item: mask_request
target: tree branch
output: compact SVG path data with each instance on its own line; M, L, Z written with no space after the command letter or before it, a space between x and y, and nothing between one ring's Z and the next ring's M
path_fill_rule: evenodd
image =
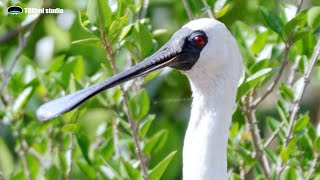
M257 159L261 167L263 172L266 179L270 179L270 168L269 163L265 154L263 151L263 146L260 134L259 133L259 129L257 125L257 119L256 121L255 111L251 109L250 109L245 112L245 115L248 122L250 131L252 138L253 145L255 150L255 156Z
M69 158L67 160L67 165L69 169L67 170L66 179L70 180L74 179L72 177L72 169L73 149L74 149L73 144L74 140L74 136L71 132L70 137L70 141L69 146L67 152L68 157L65 158Z
M290 141L293 125L295 121L296 117L297 114L299 109L299 105L305 92L307 86L310 82L310 77L312 70L314 67L316 62L319 57L320 53L320 41L319 39L314 49L314 51L312 55L308 69L305 74L304 77L304 84L302 85L302 89L300 92L300 93L295 101L292 106L292 110L290 111L289 118L289 127L286 136L285 143L285 147L287 146L289 141Z
M264 148L268 147L275 138L285 124L284 121L282 121L278 128L277 127L276 131L274 131L270 137L269 137L267 141L264 145Z
M131 131L133 137L135 148L135 152L137 157L140 161L140 165L143 172L143 176L144 180L148 180L148 174L145 162L142 155L142 151L141 151L139 138L137 132L137 126L133 119L132 118L129 108L128 101L128 96L127 92L122 85L120 85L120 89L122 92L123 97L124 101L125 112L128 119L130 125ZM100 31L102 42L107 55L112 67L114 73L118 73L118 70L115 63L114 55L112 50L112 46L108 41L103 31Z
M319 57L320 53L320 41L319 39L314 49L310 62L309 66L307 70L304 75L304 83L301 88L302 88L299 95L298 94L297 98L292 105L292 107L290 111L289 112L289 126L287 131L286 136L284 143L283 148L286 148L288 145L291 139L293 126L297 116L300 105L299 105L305 92L307 86L310 82L310 77L312 70L314 67L316 62ZM286 164L282 162L280 162L278 167L277 174L277 179L279 179L281 173L285 167Z
M140 14L140 19L146 18L145 17L147 13L147 11L150 1L149 0L143 0L141 9Z
M291 47L291 45L290 43L286 43L284 53L284 57L281 63L280 69L278 73L273 82L269 85L264 93L264 94L257 98L256 99L251 105L251 107L255 109L262 101L266 99L271 92L273 92L274 89L280 80L281 77L284 71L286 66L288 63L288 57L289 51Z
M317 167L318 163L318 159L320 154L317 152L315 152L314 155L311 167L310 168L308 174L306 178L306 180L309 180Z
M304 1L305 0L300 0L299 5L298 3L297 9L295 14L297 14L301 11L302 5Z
M1 85L0 90L0 94L2 94L4 89L6 86L11 77L12 73L13 70L18 59L22 53L25 47L27 42L28 42L31 32L37 21L37 20L38 19L34 20L33 24L29 26L24 34L23 34L21 29L18 29L19 39L19 45L16 53L8 68L5 73L4 78Z
M215 18L211 10L211 8L208 8L207 11L209 17L215 19ZM209 6L206 0L202 0L202 4L203 3L205 7L209 7Z
M189 18L189 20L194 20L195 19L189 5L187 1L186 0L182 0L184 6Z
M299 60L297 57L293 65L292 66L291 71L289 72L291 72L289 76L288 77L287 84L291 87L292 87L294 82L294 78L296 74L298 71L298 66Z
M24 173L26 177L27 180L31 180L32 179L29 165L27 159L28 145L26 141L22 138L20 133L16 131L16 137L20 139L20 148L21 149L17 150L17 153L20 157L21 158L24 169Z

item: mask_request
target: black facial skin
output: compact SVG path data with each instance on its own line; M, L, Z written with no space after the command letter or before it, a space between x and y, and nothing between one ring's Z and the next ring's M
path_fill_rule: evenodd
M187 37L185 39L182 49L181 53L177 56L177 64L170 65L170 67L183 71L190 70L197 61L203 48L204 48L208 41L208 39L205 33L205 32L199 30L194 32ZM200 46L198 45L194 42L194 38L198 36L202 36L204 38L205 42L206 43Z
M152 55L147 58L143 61L137 64L129 69L118 74L104 81L94 85L78 91L74 93L54 100L44 104L38 108L36 114L39 120L44 121L49 120L67 112L75 108L90 98L103 91L107 89L115 86L132 79L149 73L156 70L167 66L178 69L183 71L190 70L197 61L203 48L204 48L207 43L208 39L204 31L193 31L189 29L182 29L173 35L173 36L165 45ZM194 38L200 35L203 39L202 44L195 43Z

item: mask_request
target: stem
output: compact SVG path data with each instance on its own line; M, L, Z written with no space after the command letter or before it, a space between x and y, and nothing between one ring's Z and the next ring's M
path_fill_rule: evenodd
M263 146L260 134L259 133L259 129L257 125L257 122L255 114L255 110L250 109L245 112L246 118L248 122L250 131L252 138L253 144L255 151L255 156L257 159L261 167L263 172L266 179L270 179L270 169L268 161L266 156L264 152L263 151Z
M293 87L294 79L295 76L298 71L298 66L299 60L297 57L293 65L292 66L290 73L291 72L289 76L288 77L287 84L291 87Z
M53 128L51 125L48 131L49 133L48 145L49 147L49 154L50 152L49 161L51 165L53 163L53 159L54 151L53 153L54 149L54 133Z
M284 52L284 57L281 63L280 69L276 77L272 83L268 86L264 94L257 98L251 105L254 110L264 99L266 99L271 92L273 92L274 89L278 83L284 71L286 66L288 63L288 57L289 51L291 47L291 43L286 43L286 44ZM290 35L288 42L289 42L291 38L290 38L291 36Z
M30 26L29 26L24 34L22 34L22 29L19 27L17 30L19 37L19 45L16 53L8 68L5 72L5 74L2 83L0 87L0 95L2 95L3 91L11 77L13 69L14 69L15 65L23 51L29 39L31 32L33 29L38 19L38 18L34 20ZM2 100L1 102L0 100L0 106L4 105L3 104Z
M284 148L286 148L290 141L292 136L292 131L294 123L296 119L297 114L300 107L299 105L305 92L307 86L310 82L310 77L312 70L314 67L316 62L319 57L320 53L320 41L319 39L314 49L314 51L312 55L308 69L305 73L304 76L304 84L302 85L302 89L296 100L295 100L289 113L289 126L286 135L285 141L283 147ZM282 162L280 162L280 163L277 169L278 169L277 174L277 179L279 179L280 175L284 168L285 168L286 164Z
M275 138L276 136L280 131L285 124L283 121L276 130L276 132L275 130L264 145L265 148L268 147Z
M49 165L44 157L35 150L34 148L30 147L28 151L28 152L34 156L36 158L37 158L43 168L47 168Z
M140 19L146 18L145 17L147 13L147 11L150 1L148 0L143 0L142 5L142 7L140 8L142 8L140 12L141 14L140 15Z
M72 134L70 134L70 141L69 146L67 152L67 156L68 154L67 159L68 157L67 162L67 164L69 168L66 175L67 177L66 179L70 180L74 179L72 177L72 163L73 155L72 157L74 147L73 149L73 147L74 135Z
M134 140L135 148L135 152L137 157L140 161L140 165L143 172L143 176L144 180L148 180L148 174L145 162L143 159L142 152L140 147L140 143L139 138L137 132L137 128L136 124L132 118L131 115L130 110L129 112L128 97L127 92L122 85L120 85L120 89L122 92L123 97L124 101L124 106L126 115L130 124L131 132ZM103 44L105 50L112 67L114 73L118 73L118 70L115 64L115 62L114 55L112 50L112 46L108 41L103 31L100 31Z
M212 14L211 8L208 8L207 12L209 17L215 19L213 13ZM209 7L209 6L206 0L201 0L205 7Z
M320 152L315 152L314 155L311 167L310 168L310 169L306 178L306 180L309 180L317 167L318 163L318 159L320 154L318 153Z
M186 0L182 0L184 6L188 15L189 19L189 20L193 20L194 18L194 17L191 10L189 5Z
M287 146L290 140L292 132L293 125L295 121L296 117L297 114L299 109L299 105L305 92L307 86L310 82L310 77L311 73L320 54L320 41L319 39L312 55L308 69L305 74L304 77L304 84L302 85L302 89L300 93L297 98L293 104L291 112L289 115L289 127L286 136L285 143L285 147Z
M304 0L300 0L300 2L299 3L295 14L297 14L301 11L302 5Z
M28 146L25 140L22 138L20 133L18 132L16 132L17 136L20 140L21 144L19 145L21 146L17 153L20 157L22 161L24 169L24 172L27 180L31 180L32 179L29 165L27 161L27 158L26 158L28 150Z
M119 135L118 128L119 120L120 119L116 118L112 125L113 127L113 136L114 146L115 154L115 158L117 158L121 155L120 154L119 139L118 141L119 138L118 133Z

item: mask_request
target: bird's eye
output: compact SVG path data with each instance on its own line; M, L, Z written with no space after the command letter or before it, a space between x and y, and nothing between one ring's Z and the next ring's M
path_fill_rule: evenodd
M194 37L193 40L193 41L196 45L201 46L205 45L206 41L204 36L200 35L198 35Z

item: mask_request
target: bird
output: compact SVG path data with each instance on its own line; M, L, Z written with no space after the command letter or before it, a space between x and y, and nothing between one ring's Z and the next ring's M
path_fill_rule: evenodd
M40 106L36 111L36 115L40 121L46 121L65 113L75 108L90 98L103 91L137 77L142 76L159 69L166 67L170 67L178 70L188 77L193 96L190 118L184 139L183 150L183 163L182 172L184 180L223 180L228 179L227 166L227 147L232 115L235 109L237 88L242 74L242 58L236 41L233 35L222 22L211 18L200 18L189 22L176 31L170 39L156 52L139 63L124 71L106 80L94 85L46 103Z

